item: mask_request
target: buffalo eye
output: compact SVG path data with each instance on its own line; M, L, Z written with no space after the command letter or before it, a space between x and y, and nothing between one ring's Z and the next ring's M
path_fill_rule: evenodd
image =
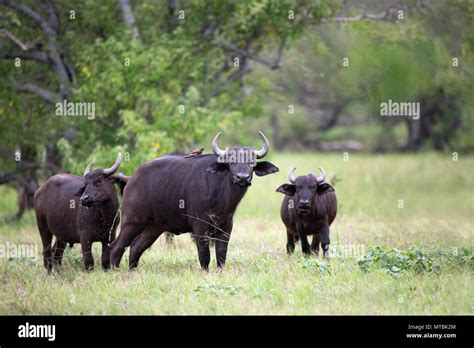
M298 185L295 185L296 190L300 190L302 187Z
M103 184L103 180L101 179L99 179L94 182L96 186L99 186Z

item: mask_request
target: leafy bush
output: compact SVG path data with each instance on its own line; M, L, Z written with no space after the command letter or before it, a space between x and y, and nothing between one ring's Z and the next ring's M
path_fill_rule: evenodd
M473 263L473 248L468 248L454 249L450 252L427 252L422 250L418 247L413 247L406 250L391 249L378 246L369 248L367 255L357 258L357 264L361 270L366 272L373 268L377 268L381 269L391 276L398 277L403 271L412 271L416 273L431 272L439 272L441 267L458 266L467 266L472 267Z
M322 274L331 274L331 268L328 262L315 258L311 258L303 257L299 259L298 259L297 263L301 266L300 267L304 269L315 270L321 273Z

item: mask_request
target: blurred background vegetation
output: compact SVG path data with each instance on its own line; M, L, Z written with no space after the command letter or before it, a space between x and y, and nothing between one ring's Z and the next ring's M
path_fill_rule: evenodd
M261 129L269 136L274 150L313 151L413 152L433 150L465 153L474 151L473 102L474 33L472 29L474 2L423 0L295 1L281 0L217 1L190 0L108 1L0 0L0 183L14 187L18 193L18 218L31 205L34 191L49 175L64 171L81 175L87 161L95 160L98 166L111 165L119 150L126 153L123 171L130 175L144 162L165 153L209 146L210 139L220 129L227 135L223 142L259 146L256 131ZM403 102L420 102L421 118L417 121L402 117L380 117L380 103L389 100ZM95 103L95 118L55 116L55 103L63 100Z

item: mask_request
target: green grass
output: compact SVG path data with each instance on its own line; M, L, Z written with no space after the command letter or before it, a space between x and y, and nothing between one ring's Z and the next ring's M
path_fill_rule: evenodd
M83 271L79 244L65 251L64 263L61 271L46 276L40 256L42 247L31 211L18 223L8 223L4 218L14 212L16 199L13 191L0 186L0 243L34 243L38 245L38 260L0 258L0 314L470 314L474 313L472 255L474 216L474 157L462 157L454 163L449 154L387 155L351 155L347 162L341 154L274 154L270 160L280 168L280 173L262 178L257 177L238 209L234 224L226 268L221 274L216 271L214 253L211 271L207 274L200 271L196 249L188 235L178 236L171 247L161 238L143 255L138 269L132 273L127 270L127 255L118 271L104 272L99 268L89 273ZM283 196L274 190L287 180L287 172L293 165L297 166L296 174L305 174L323 166L331 179L335 174L340 179L335 186L339 202L338 215L331 229L331 245L356 246L359 254L344 258L335 256L327 262L320 258L303 258L299 244L294 255L289 257L285 253L286 234L279 217L279 209ZM95 245L94 252L96 264L100 257L100 245ZM399 200L403 200L403 208L399 208Z

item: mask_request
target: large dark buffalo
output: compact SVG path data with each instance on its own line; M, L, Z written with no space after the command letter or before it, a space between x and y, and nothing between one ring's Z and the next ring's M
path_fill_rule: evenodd
M225 263L228 244L233 224L233 216L239 203L245 194L252 180L253 172L259 176L277 172L278 168L266 161L257 162L256 160L264 157L269 149L269 143L263 133L259 133L264 142L263 148L259 151L246 147L232 147L222 151L217 144L221 133L219 132L211 143L214 154L187 156L176 154L166 155L146 163L140 167L130 180L124 190L121 233L111 246L111 260L113 266L118 267L125 248L131 245L129 261L130 268L136 267L143 252L152 245L159 236L165 231L175 234L191 232L196 242L200 264L204 271L208 269L210 261L209 240L215 240L217 266L222 267Z
M112 168L91 170L91 162L86 168L83 177L67 174L57 174L48 179L35 193L34 202L37 224L41 236L43 247L44 265L49 273L54 264L60 266L66 244L81 243L84 265L87 270L93 268L94 263L91 251L92 243L98 241L102 242L102 267L106 269L110 268L110 243L115 237L115 231L119 221L118 211L119 201L114 184L118 185L122 191L128 178L120 174L115 174L121 163L121 152ZM53 247L51 246L53 235L57 238Z
M312 250L318 255L320 243L323 250L324 256L327 256L330 242L330 231L329 227L335 218L337 211L337 204L336 195L333 187L325 182L326 175L321 167L320 170L322 175L318 177L312 174L296 177L294 175L295 167L289 173L288 177L291 184L283 184L276 191L285 194L280 213L281 218L287 229L287 243L286 247L289 254L293 253L295 246L295 241L301 240L302 250L304 254L310 254ZM310 248L307 235L313 235L312 243Z

